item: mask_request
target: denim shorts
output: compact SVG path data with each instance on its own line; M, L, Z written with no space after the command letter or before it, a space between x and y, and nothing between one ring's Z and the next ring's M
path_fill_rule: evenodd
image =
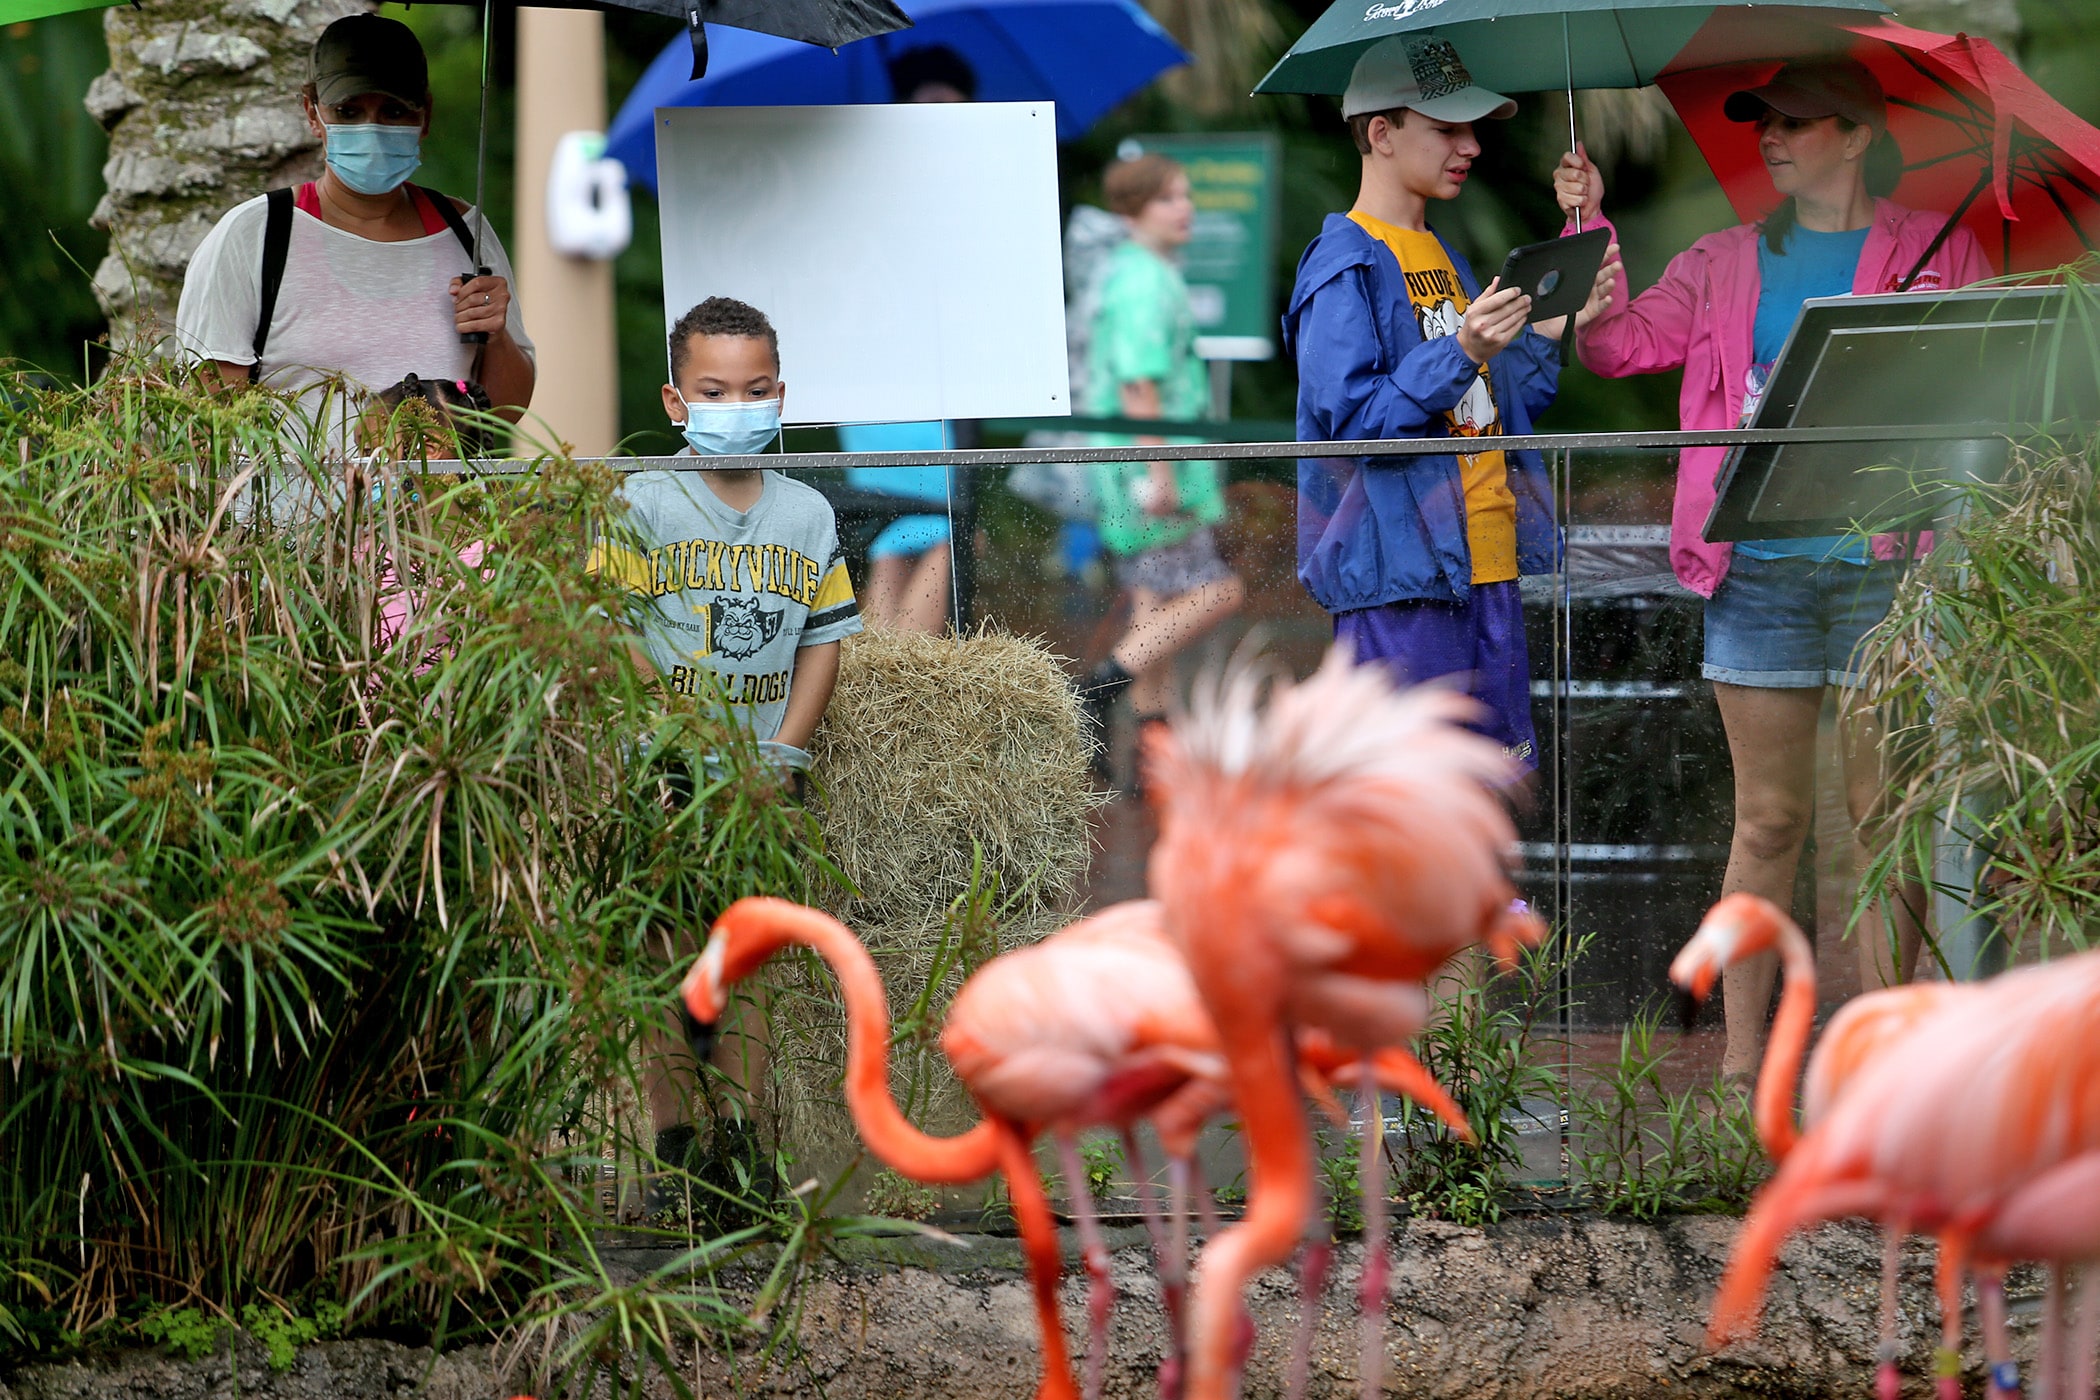
M1761 559L1736 551L1726 578L1705 607L1703 676L1709 680L1756 688L1817 688L1827 684L1855 689L1860 683L1856 653L1863 636L1886 616L1905 565L1899 560L1862 564L1797 557Z
M1125 587L1150 592L1166 599L1176 598L1200 588L1232 578L1234 573L1218 553L1213 529L1204 525L1178 540L1115 559L1116 580Z

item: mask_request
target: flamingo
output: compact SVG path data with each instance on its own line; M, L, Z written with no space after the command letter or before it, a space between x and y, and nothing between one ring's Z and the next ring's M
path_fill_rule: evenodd
M2100 1148L2100 952L2007 973L1965 990L1874 1058L1798 1144L1757 1200L1736 1245L1717 1297L1708 1339L1721 1345L1753 1328L1779 1245L1794 1229L1852 1213L1899 1219L1937 1230L1957 1261L1973 1249L1997 1258L2049 1242L2047 1222L2035 1237L2018 1233L2043 1208L2032 1204L2049 1183L2082 1182L2073 1167ZM1955 1393L1954 1381L1943 1357L1942 1394Z
M1223 1101L1218 1039L1178 952L1161 931L1161 908L1149 900L1114 905L1035 944L995 957L965 983L951 1003L941 1034L941 1049L986 1116L956 1138L934 1138L918 1130L898 1109L888 1087L889 1016L878 970L862 942L832 916L782 899L748 898L724 911L680 989L701 1050L726 1008L728 991L785 946L805 946L820 954L839 981L849 1015L845 1099L871 1152L900 1175L931 1184L959 1184L1002 1171L1028 1256L1045 1356L1039 1398L1061 1400L1074 1394L1056 1298L1061 1266L1053 1223L1029 1145L1044 1130L1054 1135L1067 1174L1091 1280L1088 1395L1098 1394L1110 1299L1107 1252L1091 1208L1075 1142L1079 1130L1106 1124L1130 1134L1139 1118L1154 1116L1179 1187L1191 1178L1196 1132ZM1369 1056L1373 1075L1385 1086L1413 1097L1469 1135L1462 1113L1411 1055L1388 1044ZM1364 1056L1311 1035L1303 1048L1315 1091L1325 1089L1318 1077ZM1395 1002L1386 1012L1396 1040L1419 1029L1428 1009ZM1169 1290L1177 1277L1177 1251L1161 1234L1148 1203L1147 1214ZM1179 1314L1179 1294L1165 1291L1170 1320Z
M1948 1007L1974 988L1967 984L1917 983L1869 991L1850 1000L1831 1020L1802 1073L1802 1059L1811 1030L1816 1000L1816 970L1812 946L1797 924L1768 899L1740 890L1717 901L1671 964L1668 979L1694 1002L1703 1002L1726 967L1744 959L1776 950L1782 965L1782 993L1754 1091L1753 1112L1759 1140L1773 1163L1784 1162L1800 1138L1792 1114L1797 1075L1802 1076L1803 1118L1808 1126L1820 1121L1858 1075L1925 1018ZM1905 1222L1895 1218L1884 1222L1888 1242L1884 1255L1876 1392L1882 1400L1894 1400L1900 1391L1895 1335L1898 1269ZM2002 1266L1979 1259L1976 1268L1995 1398L2012 1365L2003 1324ZM1959 1251L1941 1250L1939 1276L1943 1331L1939 1366L1944 1390L1948 1356L1959 1357L1961 1313Z
M1190 714L1147 736L1148 775L1161 817L1148 874L1198 990L1218 1027L1249 1151L1251 1188L1245 1217L1209 1243L1198 1266L1191 1305L1189 1392L1193 1400L1227 1400L1236 1386L1235 1332L1243 1288L1256 1271L1285 1261L1301 1237L1315 1195L1308 1129L1291 1067L1291 1026L1319 1026L1350 1046L1379 1044L1387 996L1398 985L1420 990L1449 955L1484 942L1506 956L1540 934L1537 920L1512 910L1515 892L1504 862L1516 835L1498 792L1519 778L1518 765L1494 744L1461 726L1479 707L1458 692L1433 686L1398 693L1379 668L1355 667L1339 647L1300 685L1277 678L1263 706L1264 673L1245 666L1197 693ZM1383 1353L1365 1359L1366 1378Z
M2049 1262L2050 1275L2041 1348L2036 1367L2037 1395L2065 1400L2093 1400L2096 1347L2100 1342L2100 1274L2090 1266L2100 1258L2100 1152L2088 1152L2039 1175L2008 1198L1980 1229L1975 1242L1979 1250L2000 1259L2035 1259ZM2066 1353L2063 1320L2066 1268L2075 1264L2086 1265L2078 1289L2079 1316ZM1993 1389L2016 1393L2016 1377L2010 1373L1992 1376Z

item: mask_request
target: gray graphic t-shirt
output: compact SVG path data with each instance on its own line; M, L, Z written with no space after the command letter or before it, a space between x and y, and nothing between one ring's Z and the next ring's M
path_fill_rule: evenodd
M829 501L807 484L765 470L761 496L749 511L738 512L722 502L696 472L641 472L629 476L623 490L632 506L626 520L646 554L615 546L606 562L629 587L652 600L641 640L668 687L677 694L703 694L703 674L712 672L733 712L761 740L775 737L784 714L798 648L832 642L863 630Z

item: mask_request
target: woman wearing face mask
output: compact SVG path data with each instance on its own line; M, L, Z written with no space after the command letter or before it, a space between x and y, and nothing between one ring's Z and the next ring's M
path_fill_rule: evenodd
M325 382L339 376L353 394L395 384L411 373L430 380L479 382L496 412L515 421L530 402L535 376L534 353L510 290L510 266L493 228L483 228L480 247L490 275L477 275L470 249L474 212L460 202L410 184L432 116L425 56L412 31L398 21L360 13L332 23L315 43L302 103L311 132L324 144L326 167L320 179L293 190L288 235L274 304L266 309L264 266L269 201L262 195L228 211L202 242L188 270L175 319L180 345L231 382L252 380L299 392L312 411L323 412ZM332 439L347 433L348 411L327 426ZM470 332L487 337L484 344L463 341Z
M1629 301L1623 270L1611 306L1576 334L1581 358L1592 371L1614 376L1682 369L1681 424L1687 430L1733 429L1748 419L1805 298L1953 288L1991 275L1975 238L1961 227L1936 244L1946 215L1906 210L1883 197L1901 177L1902 157L1887 136L1884 94L1870 71L1852 61L1804 60L1787 64L1764 86L1730 94L1723 109L1730 119L1752 127L1778 199L1766 219L1704 237L1670 263L1658 284ZM1670 553L1678 580L1706 598L1704 661L1730 743L1736 787L1735 824L1723 892L1747 890L1786 906L1814 806L1814 752L1824 687L1859 685L1853 654L1863 634L1887 613L1906 552L1902 539L1841 537L1713 544L1701 538L1725 448L1687 448L1680 455ZM1729 968L1724 985L1727 1074L1747 1078L1759 1064L1776 959L1769 954ZM1870 719L1840 705L1847 800L1856 828L1867 831L1886 793L1880 736ZM1871 915L1857 929L1862 985L1871 989L1906 977L1919 942L1916 923L1901 930L1899 959ZM1560 203L1589 225L1600 217L1603 181L1580 151L1563 157L1554 179Z

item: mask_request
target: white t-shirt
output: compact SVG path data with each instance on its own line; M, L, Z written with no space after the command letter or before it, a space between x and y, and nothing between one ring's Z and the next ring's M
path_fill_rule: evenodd
M295 208L284 272L263 357L261 380L274 387L299 391L309 413L321 411L323 380L340 374L355 394L386 388L412 372L426 379L467 379L478 347L460 343L450 288L453 278L474 273L470 256L450 228L403 242L378 242L337 228ZM183 351L199 358L251 365L260 300L267 197L259 196L230 209L206 236L188 267L177 310L176 335ZM511 266L492 226L482 232L482 252L496 275L511 279ZM506 318L511 336L529 358L534 353L514 294ZM329 436L340 441L340 419ZM463 217L472 229L471 209Z

